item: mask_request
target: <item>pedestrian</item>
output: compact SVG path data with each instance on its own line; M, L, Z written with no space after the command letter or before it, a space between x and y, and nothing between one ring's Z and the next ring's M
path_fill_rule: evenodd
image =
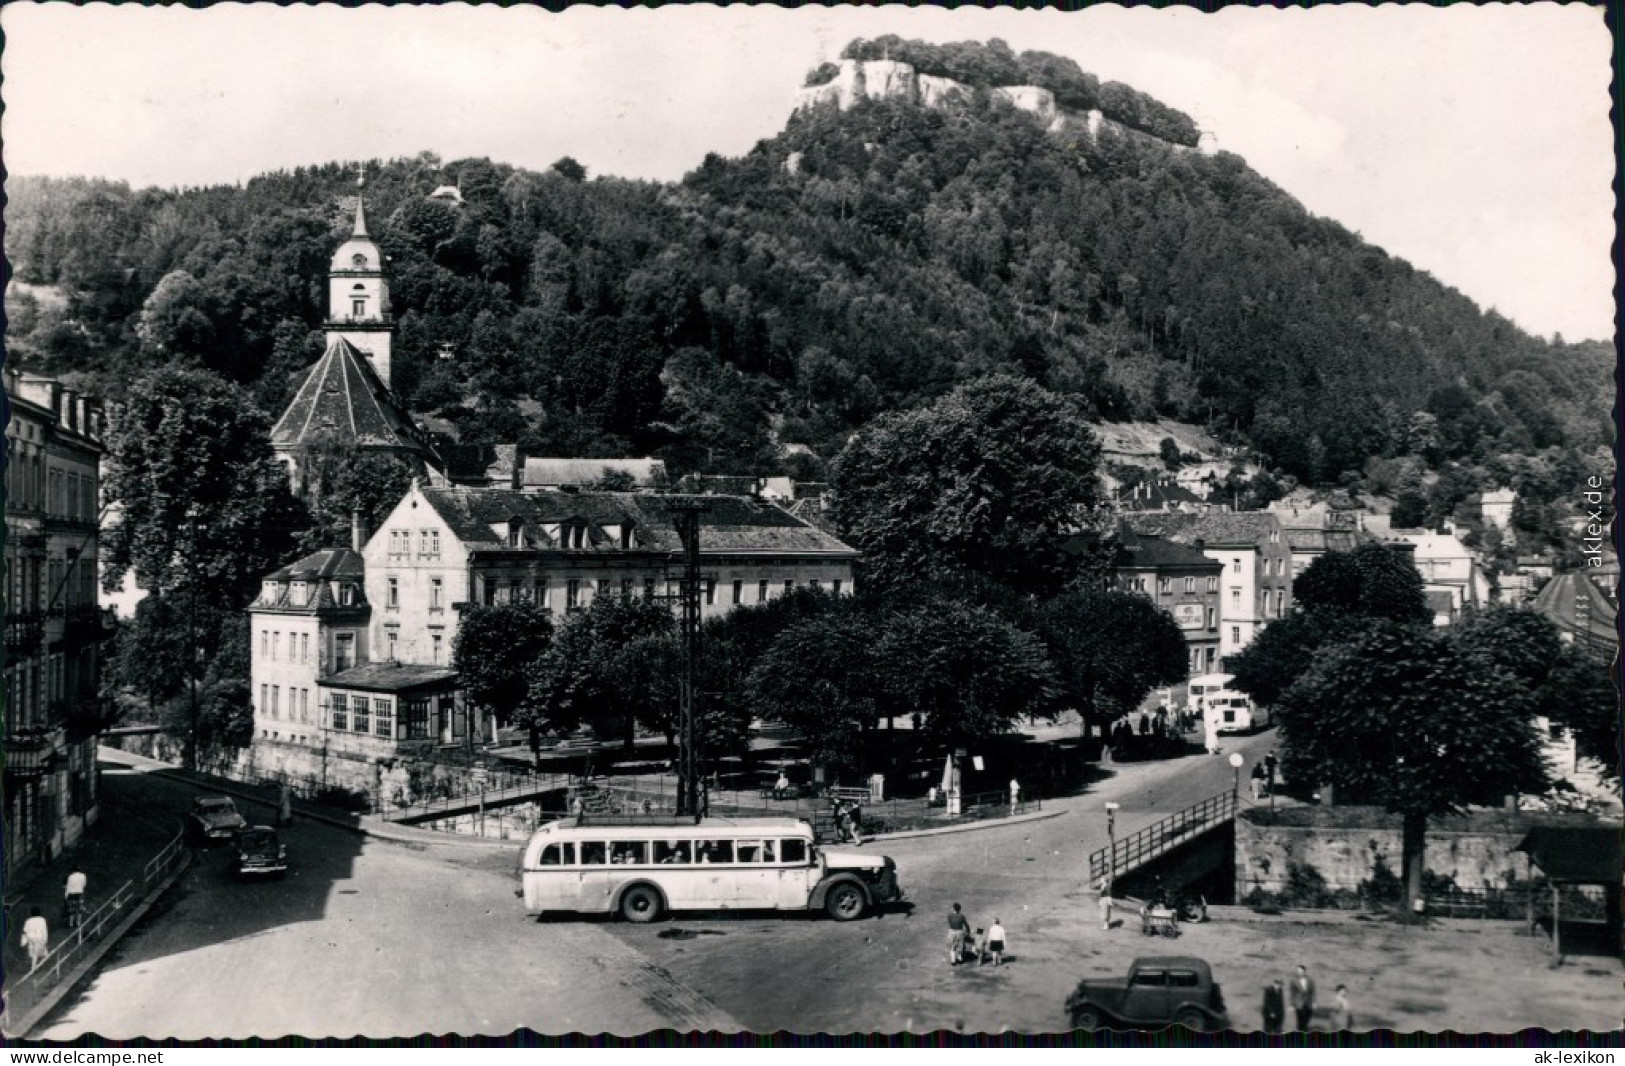
M1285 1016L1285 997L1281 980L1277 978L1272 983L1265 986L1263 992L1262 1014L1264 1030L1268 1033L1281 1033Z
M847 811L847 822L846 826L849 840L856 845L861 846L864 842L861 835L861 806L855 802L848 804Z
M282 782L279 789L278 825L286 827L292 824L293 820L291 801L291 790L286 782Z
M1336 1029L1340 1031L1350 1031L1354 1029L1354 1022L1346 985L1340 983L1335 989L1336 1001L1334 1016Z
M1266 773L1262 763L1255 763L1250 773L1250 781L1252 797L1255 801L1261 799L1266 779Z
M1315 993L1315 983L1308 974L1305 966L1299 965L1290 987L1290 1002L1296 1016L1297 1028L1303 1031L1308 1031L1314 1013Z
M1275 751L1271 749L1266 754L1263 761L1266 773L1266 787L1272 794L1277 781L1277 771L1278 763Z
M965 958L965 962L975 962L978 966L985 963L987 938L985 929L978 927L967 940Z
M64 892L65 924L70 928L76 927L81 921L84 911L84 904L88 881L87 876L75 866L66 879Z
M785 772L781 769L775 782L774 789L774 799L779 800L784 799L788 791L790 783Z
M1012 778L1009 784L1009 801L1011 808L1015 808L1019 803L1021 787L1017 778Z
M1150 732L1150 721L1148 715L1143 712L1138 716L1138 733L1142 736L1147 736Z
M1095 887L1098 895L1098 904L1102 930L1109 930L1112 922L1112 915L1113 901L1111 896L1109 879L1103 875L1097 882Z
M995 967L1002 965L1002 957L1005 949L1006 939L1006 933L999 918L995 917L992 924L987 931L986 949Z
M960 903L954 902L948 917L948 930L947 947L950 966L959 966L964 950L966 937L970 928L969 921L963 912Z
M49 953L49 930L47 922L38 906L31 906L29 918L24 922L21 938L21 944L27 951L30 962L30 971L37 968Z

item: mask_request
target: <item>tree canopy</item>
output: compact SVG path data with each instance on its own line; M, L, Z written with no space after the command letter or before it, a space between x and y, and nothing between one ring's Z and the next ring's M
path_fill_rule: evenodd
M835 520L842 533L865 552L865 578L890 588L938 575L965 572L987 575L1023 591L1057 590L1069 575L1068 560L1060 548L1061 534L1097 499L1099 446L1075 403L1024 379L997 377L965 384L925 408L879 418L847 445L834 465Z
M1063 700L1078 711L1088 725L1106 730L1113 722L1136 709L1155 686L1178 684L1187 677L1189 655L1183 635L1171 616L1142 595L1087 587L1070 591L1044 604L1039 610L1039 628L1056 671Z

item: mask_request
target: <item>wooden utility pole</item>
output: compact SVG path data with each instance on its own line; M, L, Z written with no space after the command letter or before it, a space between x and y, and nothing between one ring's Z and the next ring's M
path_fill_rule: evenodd
M697 747L697 724L699 697L697 679L700 609L699 535L700 515L710 509L708 504L691 500L674 502L669 506L683 547L683 565L680 586L682 661L679 682L679 742L677 814L691 815L697 824L702 814L700 788L701 767Z

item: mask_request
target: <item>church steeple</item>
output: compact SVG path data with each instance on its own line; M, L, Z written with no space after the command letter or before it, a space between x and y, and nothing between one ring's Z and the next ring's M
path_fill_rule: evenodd
M364 176L358 176L358 193L352 233L335 251L330 264L329 283L330 299L327 332L328 346L341 337L363 351L386 387L390 381L390 362L393 321L389 313L387 283L384 276L382 254L368 232L364 198Z

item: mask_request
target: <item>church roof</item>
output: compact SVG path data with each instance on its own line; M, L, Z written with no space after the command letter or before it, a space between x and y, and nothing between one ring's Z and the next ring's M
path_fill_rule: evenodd
M426 454L428 450L406 413L397 405L361 350L342 337L334 338L323 357L310 370L271 433L272 446L279 450L297 449L326 438L349 446L379 449L404 449Z

